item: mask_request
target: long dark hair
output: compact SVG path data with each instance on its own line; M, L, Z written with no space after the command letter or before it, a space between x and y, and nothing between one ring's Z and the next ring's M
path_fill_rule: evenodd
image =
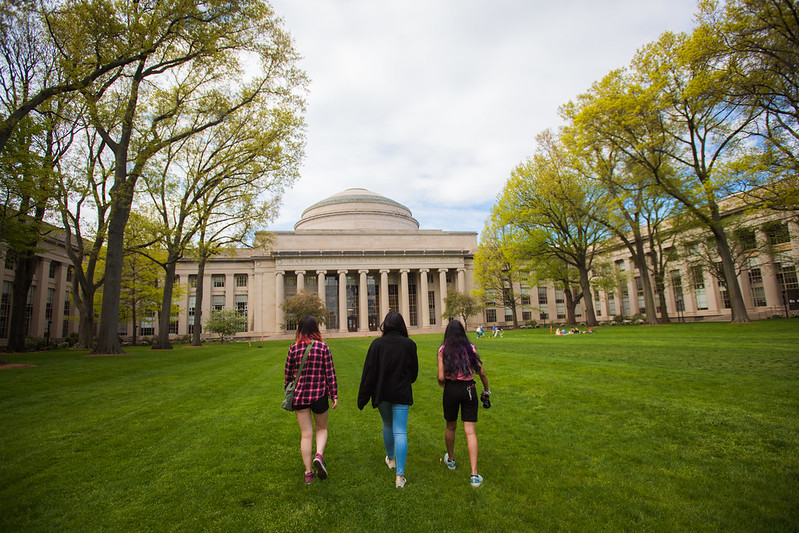
M450 321L445 330L442 355L445 375L450 376L456 376L459 374L468 374L481 371L482 366L482 362L478 354L475 352L463 326L460 321L454 319Z
M312 316L304 316L298 323L297 332L295 338L296 343L300 344L310 342L314 340L323 341L319 328L317 319Z
M387 313L380 328L384 335L391 333L398 333L405 337L409 336L405 322L402 316L399 312L391 310Z

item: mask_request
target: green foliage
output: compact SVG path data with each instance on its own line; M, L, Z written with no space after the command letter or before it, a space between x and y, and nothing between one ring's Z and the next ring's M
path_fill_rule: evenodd
M468 330L468 318L477 314L481 311L483 307L479 299L471 295L456 291L447 294L445 301L445 310L441 318L450 319L457 317L463 318L464 327Z
M212 311L210 315L205 322L204 328L208 331L219 334L221 342L225 342L228 337L232 337L236 333L244 330L247 324L247 318L234 309L223 309Z
M439 461L444 454L441 390L436 381L435 355L442 335L416 335L420 368L410 415L406 489L401 493L394 488L393 473L385 467L378 411L353 406L369 338L329 339L340 385L340 408L331 411L326 457L331 477L305 487L296 417L280 410L285 357L290 341L268 341L248 349L246 342L177 350L158 358L147 348L128 348L122 357L80 357L87 352L61 351L9 356L12 363L32 363L36 368L0 369L0 447L3 451L0 526L1 531L192 531L542 531L791 531L799 521L799 419L799 380L798 321L782 319L748 324L680 324L642 328L596 328L593 335L554 336L545 329L506 331L503 339L474 339L491 381L492 408L478 413L479 469L486 482L477 490L469 486L465 439L459 422L455 439L456 471L450 471Z
M315 292L303 291L285 300L281 305L285 317L286 323L296 323L306 316L312 316L316 318L320 325L327 323L327 310L325 305Z

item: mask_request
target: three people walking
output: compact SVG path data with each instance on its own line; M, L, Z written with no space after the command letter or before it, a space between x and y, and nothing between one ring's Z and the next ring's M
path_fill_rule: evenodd
M386 466L394 471L396 488L402 488L406 485L405 471L408 447L407 431L410 408L413 403L413 384L418 376L417 345L410 339L402 314L389 310L380 327L382 335L373 340L367 352L362 372L357 401L358 408L362 410L369 402L380 413ZM301 453L305 469L305 480L309 485L316 476L321 480L327 479L327 467L324 460L324 452L327 442L328 399L332 400L332 409L337 407L337 386L335 370L329 348L322 338L316 319L309 316L299 321L295 343L290 346L286 362L284 386L294 380L305 350L311 342L307 358L296 385L294 406L301 433ZM477 488L484 482L477 469L478 447L476 432L478 401L474 377L478 375L484 387L480 397L485 407L489 405L490 388L483 364L474 346L469 340L463 325L458 320L450 320L437 356L439 385L444 388L442 402L446 424L445 437L446 452L443 460L450 470L456 469L454 444L459 410L463 424L471 470L470 483ZM316 427L316 454L313 455L314 422Z

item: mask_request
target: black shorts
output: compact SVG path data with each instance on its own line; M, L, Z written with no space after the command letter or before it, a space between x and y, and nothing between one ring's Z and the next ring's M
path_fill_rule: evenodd
M443 408L445 420L449 422L457 421L459 407L461 411L461 420L464 422L477 422L478 414L478 396L475 385L475 381L464 381L446 380L444 388L443 399Z
M328 398L329 397L325 396L311 404L307 405L298 405L294 406L294 410L297 411L310 408L312 412L317 414L321 414L329 410L329 403Z

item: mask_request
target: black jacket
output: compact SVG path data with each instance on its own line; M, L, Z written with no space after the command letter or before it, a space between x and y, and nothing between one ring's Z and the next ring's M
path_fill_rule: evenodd
M413 405L412 384L417 379L418 371L417 347L414 341L398 333L390 333L375 339L371 344L365 360L358 396L358 408L363 409L371 397L373 408L383 401L393 403Z

